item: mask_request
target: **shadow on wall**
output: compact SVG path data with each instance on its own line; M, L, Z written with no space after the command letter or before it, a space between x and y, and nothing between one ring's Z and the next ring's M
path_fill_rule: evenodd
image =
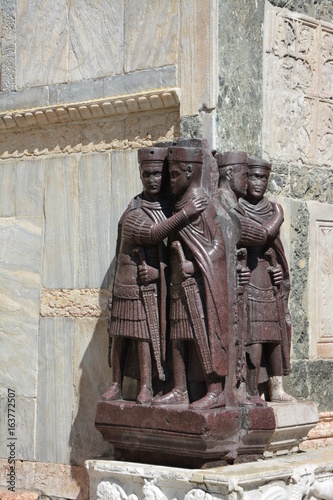
M108 350L109 342L107 329L109 310L105 308L106 296L110 296L112 285L115 267L115 258L114 258L102 282L99 293L99 305L102 312L98 318L77 318L75 325L74 358L74 413L74 418L69 441L71 447L70 460L71 465L81 467L72 467L72 477L80 490L77 500L86 500L89 495L89 481L88 472L83 468L85 460L102 457L113 458L113 447L105 441L95 427L95 417L97 404L101 396L111 384L111 370L108 364Z

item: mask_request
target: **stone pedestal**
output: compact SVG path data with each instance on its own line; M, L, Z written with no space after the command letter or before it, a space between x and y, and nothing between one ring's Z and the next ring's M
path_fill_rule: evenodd
M142 406L130 401L102 402L98 404L95 424L105 440L114 445L119 460L143 462L160 465L194 467L202 467L213 461L224 461L231 464L239 456L284 454L298 450L299 443L304 440L310 429L316 425L318 418L316 405L310 402L270 403L266 407L250 406L225 408L203 411L196 411L180 407L166 407Z
M305 439L311 429L316 426L319 418L316 403L304 401L300 402L268 403L269 407L274 411L276 426L274 431L271 435L264 454L268 458L275 454L280 455L291 452L295 452L299 451L299 446Z
M86 462L90 480L90 500L100 500L121 498L123 500L175 500L239 500L285 500L289 499L300 500L304 498L333 500L333 448L329 447L295 454L236 465L214 468L207 470L195 470L102 460L90 460Z

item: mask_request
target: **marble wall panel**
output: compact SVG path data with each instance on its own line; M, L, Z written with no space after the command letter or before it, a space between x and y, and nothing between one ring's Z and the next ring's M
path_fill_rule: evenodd
M73 411L74 419L72 427L71 456L71 462L75 464L81 464L91 456L112 456L112 447L104 441L101 435L95 428L94 424L97 404L102 394L107 390L111 383L111 370L108 364L108 346L107 319L82 318L75 320L74 351L74 382Z
M123 72L123 36L124 0L96 0L92 2L89 0L82 0L79 2L71 2L69 10L69 81L79 80L104 76L119 74Z
M40 273L42 249L42 218L0 218L0 341L1 345L0 358L0 391L2 395L7 393L8 388L15 389L17 396L36 397L37 359L37 345L40 291L41 283Z
M16 216L40 216L44 215L44 172L45 162L42 158L41 160L21 161L16 163L16 177L15 182L16 204Z
M53 157L49 160L45 173L45 234L42 279L43 286L50 288L74 288L75 259L77 239L77 158L73 155L62 157Z
M68 73L68 37L67 33L68 7L68 0L37 0L33 2L26 0L17 0L16 28L17 32L16 44L17 48L17 89L67 81Z
M141 2L134 0L125 0L124 67L125 73L142 69L169 65L177 63L179 13L177 0L170 0L166 2L163 0L149 0Z
M74 322L73 318L40 318L38 373L37 406L36 447L36 460L42 462L69 463L71 434L72 410L73 364L73 344Z
M15 202L16 198L15 183L15 162L11 161L8 161L0 163L0 184L1 188L0 205L0 217L10 217L15 215Z
M111 222L110 251L109 255L110 259L110 263L114 260L116 245L118 222L122 214L128 205L133 196L142 192L142 184L140 179L138 162L137 157L137 150L128 150L126 151L115 151L111 153L111 200L112 204L111 217Z
M80 288L97 288L101 287L108 270L109 263L110 214L111 210L110 189L110 178L111 174L110 163L110 155L105 153L83 155L80 159L78 170L78 228L79 236L77 244L78 259L76 269L75 287Z
M15 458L19 460L35 460L35 427L36 419L35 415L36 411L36 398L29 398L15 397L15 409L10 406L10 414L11 418L14 414L15 426L9 429L15 433L10 435L9 436L8 427L8 397L0 397L0 409L1 413L0 417L1 421L0 430L0 456L3 458L8 458L10 450L8 446L14 436L16 438L14 443L15 451ZM13 405L12 398L11 399L11 405Z
M308 203L310 215L309 233L310 247L309 288L309 296L308 300L309 304L310 355L316 358L329 359L333 359L333 312L332 308L333 298L333 216L332 205L313 202Z

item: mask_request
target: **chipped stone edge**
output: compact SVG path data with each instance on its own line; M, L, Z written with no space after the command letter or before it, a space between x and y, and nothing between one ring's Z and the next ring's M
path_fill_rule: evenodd
M159 109L171 108L178 107L180 102L180 88L169 88L133 94L112 97L59 105L55 105L30 109L18 110L0 113L0 130L21 129L42 126L47 126L51 124L59 123L83 121L95 119L107 118L111 116L128 114L146 111L153 111Z

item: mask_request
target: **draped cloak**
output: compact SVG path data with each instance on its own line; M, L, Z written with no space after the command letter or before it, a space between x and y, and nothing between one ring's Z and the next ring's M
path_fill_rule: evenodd
M196 219L181 229L172 233L169 240L180 241L185 252L193 256L194 261L199 271L200 277L197 281L200 288L200 281L203 282L202 302L206 317L206 331L214 374L220 377L226 376L228 372L228 350L229 346L228 327L227 275L225 247L221 229L215 220L216 214L215 207L203 189L199 188L195 192L195 196L202 196L208 198L208 206ZM176 203L174 208L176 212L182 209L188 199L194 195L192 191L180 201ZM178 340L177 333L172 332L173 327L171 323L171 338ZM175 299L171 297L171 310L172 304ZM191 318L187 317L190 324ZM187 308L188 317L189 312Z

